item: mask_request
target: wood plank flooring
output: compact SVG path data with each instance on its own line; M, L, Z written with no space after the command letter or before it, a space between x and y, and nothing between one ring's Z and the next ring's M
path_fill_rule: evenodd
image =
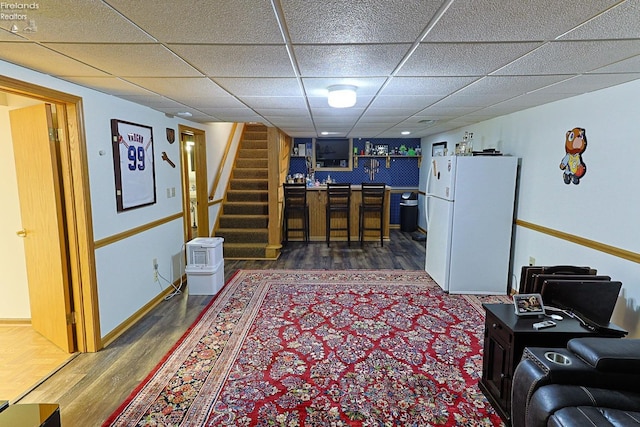
M20 398L23 393L32 388L68 361L76 356L60 349L37 332L29 324L19 324L17 325L0 325L0 400L7 400L12 402Z
M159 362L192 323L210 300L211 296L187 296L182 294L160 304L135 325L106 348L96 353L80 354L20 400L19 403L59 403L61 410L62 426L99 426L124 400ZM425 243L412 240L411 235L392 228L390 239L382 248L379 242L366 242L362 248L354 241L349 248L346 242L332 242L329 248L324 242L310 243L290 242L277 261L225 261L225 277L227 281L239 269L321 269L334 270L357 269L387 269L424 270Z

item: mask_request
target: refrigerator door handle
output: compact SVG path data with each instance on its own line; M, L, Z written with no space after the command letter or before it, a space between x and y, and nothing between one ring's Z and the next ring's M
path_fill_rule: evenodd
M432 161L430 165L429 170L427 176L425 192L425 226L427 233L429 229L429 212L428 208L429 204L429 199L432 195L429 191L429 187L432 174L432 173L434 169L434 161Z

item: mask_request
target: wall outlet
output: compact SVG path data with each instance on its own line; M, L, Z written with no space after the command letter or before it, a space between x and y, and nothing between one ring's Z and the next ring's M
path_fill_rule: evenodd
M530 256L529 259L529 266L534 266L536 261L534 257Z
M158 263L156 258L154 258L153 261L153 278L154 282L157 282L158 280Z

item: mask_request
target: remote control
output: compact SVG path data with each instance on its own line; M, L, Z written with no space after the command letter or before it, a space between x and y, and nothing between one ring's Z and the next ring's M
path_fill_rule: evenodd
M556 326L556 324L555 322L550 320L545 320L547 321L538 322L533 324L533 327L537 330L552 327Z

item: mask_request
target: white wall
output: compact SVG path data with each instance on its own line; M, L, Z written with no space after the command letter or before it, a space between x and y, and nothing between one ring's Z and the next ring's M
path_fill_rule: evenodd
M222 165L221 162L223 158L226 145L233 127L233 123L211 123L207 129L207 166L208 194L210 194L219 168L222 167L222 172L218 187L213 194L213 200L218 200L225 196L226 184L230 178L235 159L235 154L238 148L244 125L240 123L236 128L235 134L233 135L229 149L229 153L226 160L226 164ZM212 231L222 206L219 202L210 206L209 213L209 230Z
M599 91L537 107L423 139L422 145L424 154L430 154L432 143L447 140L450 149L462 139L464 131L474 132L475 149L498 147L505 153L521 158L521 162L516 215L517 219L640 254L640 227L637 223L640 211L640 191L638 187L638 166L635 161L640 158L640 105L637 100L640 93L640 80ZM538 265L572 264L593 266L600 272L623 282L623 290L612 320L630 331L630 336L640 336L640 264L584 247L522 227L516 227L512 264L514 273L513 287L518 288L520 266L528 264L530 255L534 257ZM575 127L585 127L588 145L583 157L588 169L579 185L564 184L559 165L564 153L565 132ZM429 162L428 157L422 165L420 187L424 190ZM424 228L424 217L420 224Z
M207 137L208 152L219 155L227 140L217 137L214 142L209 134L212 127L175 118L133 103L0 61L0 74L16 79L78 96L83 98L85 132L94 239L98 241L182 212L179 142L169 144L165 137L167 127L172 128L178 133L178 124L182 123L188 126L205 130ZM153 280L153 258L158 260L160 274L171 281L180 276L180 263L176 261L183 245L182 217L165 224L97 249L95 254L97 274L101 335L106 335L159 294L161 285ZM153 205L118 213L116 207L110 123L110 119L120 119L153 127L156 189L157 202ZM11 146L7 112L0 111L0 151L2 155L0 176L9 176L1 188L14 204L18 201L14 171L10 167L13 163L13 153L8 151ZM15 262L2 255L3 281L16 278L26 284L24 261L19 260L20 254L14 252ZM29 318L29 312L22 309L14 313L9 310L15 303L9 298L2 298L0 305L0 318ZM0 229L3 241L13 236L20 227L15 208L11 208L11 225ZM177 167L171 167L160 158L164 150ZM17 293L16 298L24 306L26 286ZM166 189L176 187L176 197L167 198ZM3 284L4 296L11 287L11 282ZM163 289L169 285L161 282Z

